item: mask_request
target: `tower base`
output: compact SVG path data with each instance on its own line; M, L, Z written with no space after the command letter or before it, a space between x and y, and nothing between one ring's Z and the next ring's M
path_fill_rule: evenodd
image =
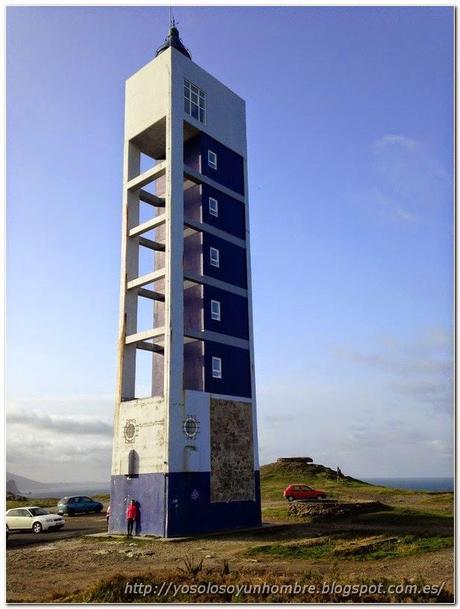
M136 528L136 534L153 535L164 537L180 537L203 533L261 526L260 476L259 471L255 471L255 501L210 502L210 472L164 473L141 474L131 477L120 475L111 477L111 511L109 525L109 533L126 533L127 528L125 515L127 506L130 500L137 500L139 507L139 517Z

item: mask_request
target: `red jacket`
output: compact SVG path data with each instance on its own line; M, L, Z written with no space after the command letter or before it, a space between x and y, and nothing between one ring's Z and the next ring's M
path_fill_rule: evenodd
M126 518L135 520L137 517L138 513L138 509L136 505L134 504L129 504L126 511Z

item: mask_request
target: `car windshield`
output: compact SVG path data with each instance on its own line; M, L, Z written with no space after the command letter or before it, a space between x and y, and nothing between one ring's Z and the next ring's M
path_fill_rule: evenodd
M41 508L37 507L35 508L30 508L29 511L33 516L49 515L49 512Z

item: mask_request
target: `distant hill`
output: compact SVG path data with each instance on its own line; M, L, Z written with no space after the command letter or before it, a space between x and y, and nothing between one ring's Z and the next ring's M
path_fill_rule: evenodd
M10 472L6 472L6 480L14 482L18 490L23 491L31 491L35 490L39 491L49 485L36 481L27 478Z
M61 489L63 490L71 488L99 489L105 484L101 482L52 482L46 483L33 480L10 472L6 472L6 480L14 482L18 490L23 493L28 492L37 493L46 491L46 489Z
M301 483L319 483L322 481L337 481L337 471L329 467L319 464L311 463L312 459L305 457L297 458L284 458L277 460L277 462L261 466L260 471L262 480L272 478L282 478L288 480L290 484ZM343 474L341 480L347 482L368 485L368 483Z

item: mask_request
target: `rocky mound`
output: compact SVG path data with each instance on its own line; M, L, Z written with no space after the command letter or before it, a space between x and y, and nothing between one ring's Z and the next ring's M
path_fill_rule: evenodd
M337 470L331 468L323 465L313 463L311 457L286 457L278 459L275 463L260 466L261 477L287 476L293 482L306 482L310 479L316 477L322 479L337 480ZM368 484L352 477L341 474L340 479L345 481L368 485Z
M325 501L312 503L304 502L295 502L290 505L289 510L289 515L307 518L311 520L323 520L332 519L360 514L386 510L391 508L378 501L352 502L348 503L332 502Z

